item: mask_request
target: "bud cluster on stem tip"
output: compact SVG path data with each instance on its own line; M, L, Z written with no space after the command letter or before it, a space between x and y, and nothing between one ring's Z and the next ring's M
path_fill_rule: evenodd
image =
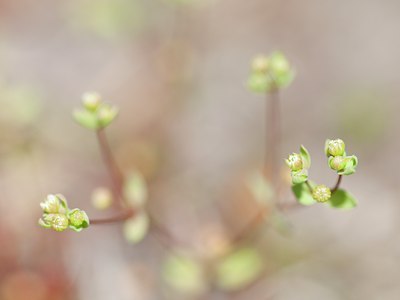
M250 90L256 93L260 93L271 92L288 86L292 81L294 77L294 72L285 56L280 52L275 52L268 56L262 55L256 56L253 60L251 64L251 73L248 82L248 86Z
M301 158L300 154L294 153L290 155L286 161L287 164L292 171L298 171L302 169L303 169L303 165L302 156Z
M107 127L115 119L118 114L118 110L116 107L106 103L104 103L100 95L94 92L86 93L82 96L82 103L83 109L79 109L74 111L73 115L76 122L85 127L89 129L98 130Z
M322 202L320 203L327 202L331 197L331 191L327 186L323 185L317 185L313 190L312 195L313 199L317 201L318 202Z
M342 139L331 140L327 139L325 145L325 152L328 158L328 164L331 169L335 171L340 175L350 175L354 173L358 164L358 160L356 156L352 155L347 157L345 149L345 144Z
M77 208L72 210L69 209L67 202L64 196L60 194L55 195L48 195L44 202L40 203L40 205L43 211L43 215L41 219L39 219L39 225L45 228L50 228L56 231L60 232L65 230L69 228L73 230L78 232L85 228L89 227L89 218L85 212Z

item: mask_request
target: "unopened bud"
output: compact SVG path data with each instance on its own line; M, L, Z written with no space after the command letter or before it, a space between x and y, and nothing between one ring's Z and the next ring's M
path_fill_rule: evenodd
M92 111L96 111L99 106L102 103L100 94L94 92L88 92L84 94L83 93L82 99L83 105L87 110Z
M292 153L286 160L286 163L292 171L298 171L302 169L303 169L303 161L301 155L296 153Z
M328 140L326 141L325 150L327 156L341 156L345 155L345 144L342 139L337 139L335 140Z

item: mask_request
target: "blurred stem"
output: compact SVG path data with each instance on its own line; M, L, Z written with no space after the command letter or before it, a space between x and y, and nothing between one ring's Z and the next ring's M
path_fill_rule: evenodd
M276 87L267 93L266 118L266 145L265 149L266 153L265 166L267 176L270 180L275 191L278 195L279 186L280 170L278 161L280 161L278 155L279 155L281 138L280 135L281 132L280 127L280 102L279 91Z
M343 175L339 175L336 183L334 187L331 189L332 193L332 194L336 192L339 188L343 177Z
M135 212L133 209L124 209L126 210L122 210L120 213L113 216L100 219L90 219L90 224L93 225L101 225L105 224L116 223L124 221L134 216Z
M103 160L109 173L112 183L112 187L114 195L117 200L116 205L120 207L124 207L125 205L124 197L122 193L123 187L123 183L124 181L122 173L119 168L114 158L106 136L104 129L100 129L96 131L96 134L99 145Z

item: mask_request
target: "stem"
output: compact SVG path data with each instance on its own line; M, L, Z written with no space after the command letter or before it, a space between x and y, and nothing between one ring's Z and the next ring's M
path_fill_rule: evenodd
M266 124L267 122L266 134L267 132L266 141L266 162L265 160L267 174L270 179L275 190L277 191L279 186L280 171L278 162L280 161L278 157L280 149L280 144L281 140L280 135L280 105L279 92L276 88L267 94L267 117Z
M130 209L127 209L123 210L118 214L114 216L100 219L91 219L90 222L91 225L101 225L113 223L121 222L126 220L134 216L135 212L134 210Z
M311 185L308 180L306 181L305 182L305 183L307 186L311 194L313 193L313 189Z
M343 176L344 175L339 175L336 183L334 187L331 189L332 193L332 194L336 192L338 189L341 183Z
M118 199L117 205L122 207L126 206L125 205L124 197L122 193L124 179L122 173L119 168L114 158L106 136L104 129L100 129L96 131L96 134L99 145L103 160L109 172L112 183L112 187L115 198Z

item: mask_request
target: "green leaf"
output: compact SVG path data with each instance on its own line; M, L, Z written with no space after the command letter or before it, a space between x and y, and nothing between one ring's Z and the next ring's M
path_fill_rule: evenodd
M342 189L338 189L338 190L334 192L332 196L329 200L328 202L330 206L338 209L351 209L357 206L357 201L351 194L346 191Z
M128 176L124 185L124 194L129 203L135 208L142 207L146 203L148 196L148 191L146 182L144 178L140 172L135 171Z
M307 149L302 145L301 144L300 150L300 154L302 158L303 162L303 168L308 169L310 168L311 164L311 157Z
M254 248L243 248L234 252L223 259L216 269L217 283L219 287L225 290L237 290L242 288L254 281L261 273L263 269L263 260L259 253Z
M79 124L84 127L89 129L93 129L94 130L99 128L99 125L96 113L88 111L89 110L75 110L73 113L74 120Z
M147 233L149 228L149 216L144 212L139 212L138 214L124 222L123 231L125 239L130 243L135 244L143 240Z
M162 272L164 280L172 287L180 292L187 294L193 295L197 295L203 293L207 288L206 278L205 273L200 263L194 259L189 257L170 255L164 264Z
M318 203L313 199L312 194L309 188L306 183L300 183L302 184L297 184L292 186L292 190L298 202L303 205L308 206ZM310 182L310 185L313 186L314 184Z
M292 183L295 185L303 183L307 181L308 179L308 171L305 169L297 171L292 171L291 173L292 179Z

